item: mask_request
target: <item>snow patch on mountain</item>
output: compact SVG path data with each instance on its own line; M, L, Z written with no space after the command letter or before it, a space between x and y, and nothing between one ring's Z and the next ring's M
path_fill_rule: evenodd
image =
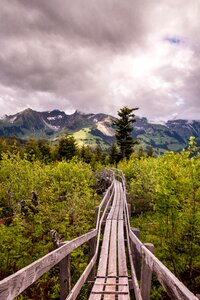
M9 119L7 120L11 123L14 123L15 119L16 121L17 116L12 117L14 118Z
M43 120L45 125L49 128L55 131L58 131L60 128L60 126L54 126L48 123L44 120Z
M90 118L94 117L94 114L90 114L87 118L88 119L92 119Z
M55 121L57 119L62 119L64 117L62 115L58 115L58 116L51 117L47 117L47 118L49 121L54 120Z

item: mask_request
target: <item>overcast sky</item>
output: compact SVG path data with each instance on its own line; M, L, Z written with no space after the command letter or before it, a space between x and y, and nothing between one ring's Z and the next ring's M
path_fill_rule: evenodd
M50 110L57 108L69 113L77 109L84 112L104 112L114 115L122 106L139 107L138 114L155 121L178 118L195 119L200 119L200 0L72 0L0 0L0 115L15 113L29 107L39 111Z

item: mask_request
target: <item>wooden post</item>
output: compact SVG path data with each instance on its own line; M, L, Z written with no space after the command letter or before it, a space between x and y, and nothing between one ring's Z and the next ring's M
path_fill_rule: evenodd
M99 206L96 206L95 209L95 223L97 226L97 220L98 216Z
M89 244L89 259L88 263L89 263L91 259L92 259L95 254L96 248L96 237L92 237L94 238L90 239ZM95 279L96 272L95 271L95 266L94 266L91 271L88 277L88 281L89 281L93 282ZM91 291L93 284L88 283L90 284L88 286Z
M142 263L141 280L141 293L142 299L148 300L150 299L151 285L152 275L152 271L146 263L145 260L144 254L142 252ZM145 243L147 244L144 244L147 249L153 253L154 249L154 245L149 243Z
M137 250L133 243L132 242L131 240L131 245L133 256L134 264L136 275L138 280L140 280L141 274L141 261L140 263L141 259L140 254ZM137 228L131 228L132 232L135 234L138 239L140 239L140 230Z
M131 219L131 204L129 203L127 203L129 216L129 219Z
M70 255L69 255L64 258L64 259L60 261L59 266L60 272L59 276L60 282L60 298L61 300L65 300L66 299L68 295L71 290L71 280ZM62 243L59 245L61 246L64 244Z
M71 290L71 281L70 262L70 255L68 255L59 262L59 268L60 272L59 276L60 284L60 298L61 300L65 300ZM51 234L52 238L55 248L58 248L65 244L66 244L66 242L64 243L60 241L58 234L56 230L51 230Z
M129 197L128 196L128 192L126 190L126 198L128 204Z

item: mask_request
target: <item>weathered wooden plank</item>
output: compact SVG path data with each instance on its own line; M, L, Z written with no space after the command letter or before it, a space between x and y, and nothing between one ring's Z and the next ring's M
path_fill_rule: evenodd
M97 274L99 276L103 278L98 278L96 279L92 289L92 291L98 292L103 291L104 287L105 279L106 275L107 261L105 261L103 262L104 257L103 257L109 246L106 241L109 237L110 230L111 226L111 221L107 222L105 227L104 234L103 242L102 247L102 251L100 256L99 263L100 265L100 260L103 265L103 266L102 270L100 267L102 267L98 265L98 269ZM101 223L103 222L105 213L106 213L107 208L109 205L110 200L111 202L111 197L108 202L104 212L101 218L99 226L98 238L97 243L96 253L97 255L100 241L100 231ZM101 299L101 295L99 294L95 295L97 294L91 292L89 299L92 300L99 300ZM107 236L105 239L105 232Z
M90 263L89 263L79 279L71 291L66 299L67 300L75 300L80 292L81 289L83 285L86 281L92 269L93 268L97 258L97 253L95 253L94 257L91 259Z
M127 292L113 291L103 291L101 292L91 292L94 294L99 294L104 295L104 298L102 299L107 300L108 298L108 296L113 295L113 296L120 295L127 295L128 293Z
M118 181L114 180L114 185L113 190L114 188L114 194L112 206L110 211L107 217L107 220L111 220L113 217L113 216L115 209L117 201L117 195L116 190L117 182Z
M110 241L109 254L108 265L108 269L107 276L116 276L117 274L117 220L112 220L111 225L112 223L111 230Z
M120 283L116 283L112 284L113 283L109 283L105 282L107 283L99 283L101 284L95 283L96 286L100 285L107 286L114 286L112 285L117 286L127 286L127 284ZM115 277L118 278L118 276ZM129 286L129 281L128 284Z
M117 220L113 220L111 221L112 227L111 226L110 245L109 250L108 267L107 276L113 276L112 278L107 278L106 282L107 284L105 288L105 291L108 292L112 292L116 291L116 287L115 282L116 284L116 279L114 276L117 276ZM113 300L115 299L115 295L111 293L109 295L108 293L106 297L107 298L103 297L108 300Z
M119 220L118 223L118 272L119 276L127 276L127 271L126 256L125 252L124 237L124 222L123 220Z
M96 227L98 222L99 221L98 218L99 210L99 206L96 206L95 209L95 221Z
M89 263L91 259L92 259L96 252L96 237L92 238L89 242L89 258L88 263ZM95 275L95 265L94 267L91 271L89 275L88 280L93 281L94 281ZM91 286L89 283L89 288L91 288Z
M124 204L125 203L124 194L122 189L122 185L120 182L119 191L119 202L120 200L119 205L119 211L118 220L123 220Z
M105 278L97 278L95 281L92 291L89 297L89 300L100 300L101 298L102 293L104 290Z
M105 283L105 280L107 268L108 259L109 243L111 227L111 220L107 220L106 222L103 239L99 261L98 269L97 272L97 276L102 277L104 278L97 278L92 289L89 299L92 300L99 300L101 299L101 295L99 292L103 291L104 287L105 286L100 284L103 283ZM95 283L99 284L96 287ZM98 292L97 294L95 293Z
M100 204L99 207L98 212L97 210L96 224L96 228L98 228L100 220L101 210L102 208L105 212L105 207L106 207L108 202L109 202L112 197L114 186L114 180L108 189L107 189L106 193L103 198L103 199Z
M107 203L111 196L113 190L114 184L114 182L112 182L110 186L107 190L100 205L103 210L104 210Z
M119 220L118 223L118 269L119 281L118 281L120 285L119 286L118 291L127 293L125 294L121 294L118 296L118 300L126 300L130 299L128 281L127 265L126 260L125 245L124 236L124 222L123 220ZM125 286L120 284L126 284Z
M129 219L131 219L131 204L129 203L127 203L129 216Z
M143 299L142 298L140 288L138 283L136 274L133 262L133 253L131 247L131 242L129 238L128 239L130 229L131 231L130 224L128 217L128 212L125 208L124 218L125 216L125 226L126 230L127 242L128 249L129 259L131 270L132 283L133 285L135 297L136 300L145 300ZM125 207L126 209L126 204Z
M151 286L152 274L152 270L146 263L144 258L143 260L143 254L142 256L142 262L141 279L141 294L143 299L148 300L150 299ZM145 244L145 247L150 251L153 253L154 249L154 246L155 245L147 243L149 244Z
M105 291L107 294L106 298L104 295L104 299L109 300L113 300L115 299L115 295L114 292L116 292L116 287L115 282L116 284L116 278L107 278L106 282L107 284L105 288Z
M108 212L110 206L113 199L114 192L114 188L113 188L109 199L106 204L105 208L102 214L101 218L99 218L99 220L97 224L96 229L98 229L97 247L98 249L100 240L100 235L102 227L103 224L105 228L106 218L107 214L108 215L107 211Z
M59 272L60 292L60 299L62 300L66 299L67 295L68 295L71 289L71 279L70 260L70 255L68 255L59 262ZM58 234L56 230L51 230L52 239L55 247L56 249L67 243L68 242L61 242L61 241Z
M134 245L136 249L141 256L142 253L142 247L144 246L143 244L131 230L129 228L129 236Z
M132 241L131 242L131 247L133 255L133 259L136 273L138 281L139 279L140 281L141 273L141 258L140 254ZM137 228L131 228L131 230L138 239L140 240L140 230Z
M137 278L133 264L133 263L134 262L130 261L131 266L131 270L132 284L134 289L135 299L138 300L143 300L141 294L140 288L138 283Z
M41 258L35 262L20 270L14 274L6 278L0 282L0 300L9 300L13 299L25 290L29 286L38 279L45 273L49 271L51 268L57 264L70 253L75 249L91 239L97 234L97 229L90 232L79 237L73 240L68 242L59 248L53 251Z
M102 245L101 252L99 260L99 264L97 272L97 276L106 276L107 264L108 259L109 243L111 227L111 220L107 220L106 222Z
M128 300L130 299L129 288L128 281L128 277L122 277L124 278L119 278L119 283L118 292L119 290L118 300Z
M70 255L69 255L64 258L64 259L60 261L59 265L60 273L59 275L60 279L60 299L62 300L66 299L66 298L69 293L71 289L71 278L70 261Z
M115 191L116 201L114 210L112 218L113 220L117 220L118 219L120 204L120 185L119 181L116 181L116 186Z
M89 295L89 300L100 300L101 298L101 294L98 293L104 290L105 277L106 275L106 270L104 269L105 274L102 278L98 278L96 279L94 284L92 290L94 293L91 292L90 297ZM107 210L110 204L112 198L112 194L108 201L105 208L98 226L98 237L97 241L96 254L94 255L97 255L99 247L100 242L100 238L101 226L104 221L103 221L105 217L106 213ZM109 226L108 224L105 228L104 233L105 235L105 232L109 233ZM104 246L104 252L105 250L105 241L103 246L102 244L103 248ZM113 195L113 190L112 193ZM103 258L102 256L101 259ZM97 295L96 293L97 292Z

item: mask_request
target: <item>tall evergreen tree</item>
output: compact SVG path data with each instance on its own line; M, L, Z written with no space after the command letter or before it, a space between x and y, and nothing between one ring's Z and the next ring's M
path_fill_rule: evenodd
M58 149L58 153L59 159L63 159L70 160L77 154L77 145L74 137L66 134L59 140Z
M112 144L111 148L110 146L109 155L109 163L114 165L115 163L116 167L119 160L119 153L118 148L116 144Z
M130 156L133 151L133 148L137 141L135 141L132 135L133 129L133 124L136 120L135 119L135 114L132 112L136 110L139 108L129 108L126 106L119 110L118 113L119 118L114 121L114 124L116 128L116 134L115 134L118 146L119 146L120 154L120 159L127 158L128 160Z
M103 155L103 151L100 145L98 143L94 150L94 155L95 161L102 161Z
M87 163L90 163L92 159L93 155L91 148L87 145L88 146L82 145L81 149L79 151L79 155L82 160Z

